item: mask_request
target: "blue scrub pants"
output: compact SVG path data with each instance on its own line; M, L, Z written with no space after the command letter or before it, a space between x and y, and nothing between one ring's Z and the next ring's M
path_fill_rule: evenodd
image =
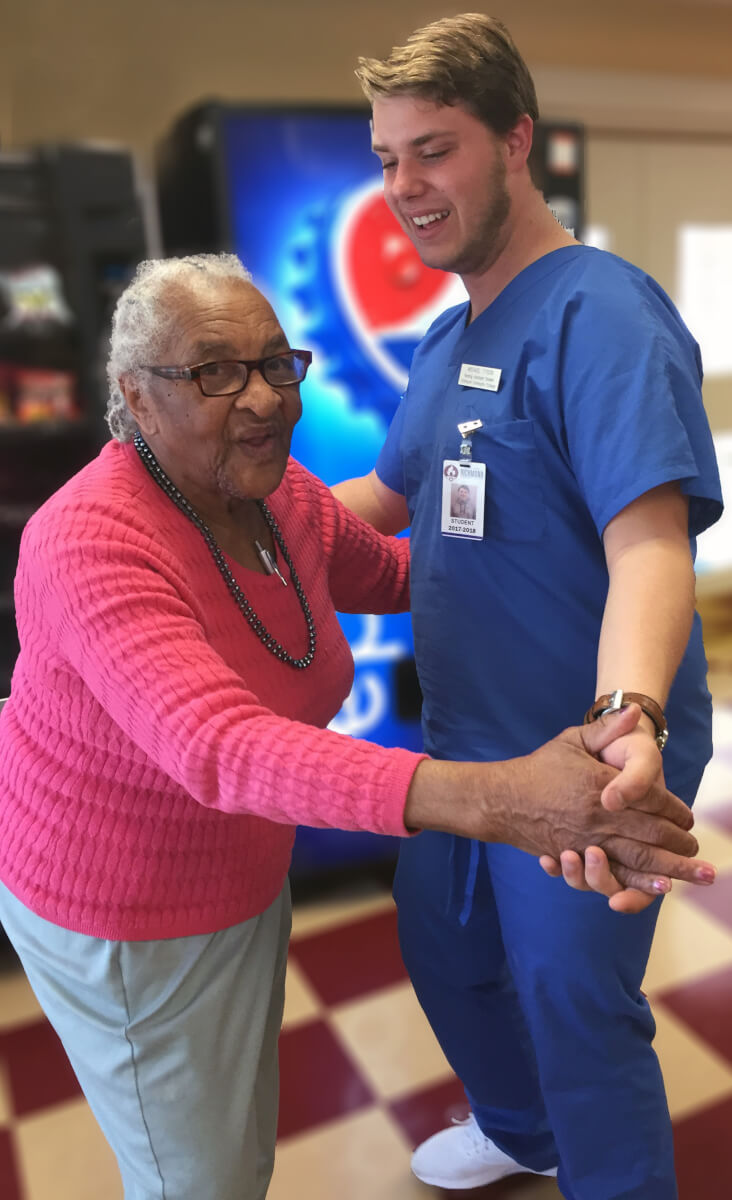
M677 1200L671 1126L660 1069L652 1044L656 1026L641 988L661 901L634 916L613 913L603 896L575 891L544 874L535 858L505 845L480 845L442 833L424 833L402 843L395 882L402 954L420 1002L448 1060L463 1084L480 1129L513 1158L534 1171L559 1165L558 1184L566 1200ZM679 794L690 804L700 780Z

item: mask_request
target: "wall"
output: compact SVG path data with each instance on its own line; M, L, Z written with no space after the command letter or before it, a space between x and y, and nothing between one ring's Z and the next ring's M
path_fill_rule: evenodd
M359 4L330 0L128 0L121 4L95 0L5 0L7 12L0 37L0 140L5 150L57 139L96 138L124 143L136 151L148 180L155 145L180 113L204 97L249 101L287 100L353 102L362 99L352 70L358 54L382 54L421 23L473 7L471 0L452 5L421 0L372 0ZM507 22L534 75L543 115L584 121L589 133L588 198L590 219L613 227L614 249L652 272L674 292L675 258L669 233L666 258L651 255L648 233L664 191L651 193L644 145L623 149L631 174L613 173L618 148L607 138L676 138L676 157L664 169L664 187L673 188L674 174L687 171L689 134L713 146L705 158L705 188L714 193L717 155L720 180L732 178L732 0L492 0L490 10ZM716 427L732 426L732 376L708 383L707 400ZM716 189L720 200L714 220L732 222L731 194L727 186ZM629 212L631 193L639 203Z
M357 100L361 94L351 72L358 54L381 54L415 27L439 16L472 8L471 0L458 4L380 0L355 5L333 0L269 0L126 0L121 5L98 0L6 0L1 41L13 64L0 72L0 142L5 149L45 140L91 137L126 142L148 161L155 143L179 113L203 96L237 100ZM678 81L688 97L702 96L702 120L732 129L732 5L725 0L593 0L497 0L489 7L509 25L531 68L536 70L545 111L592 106L595 119L606 125L625 96L625 119L637 124L645 105L664 116ZM695 108L693 102L677 106L680 118Z
M732 138L613 134L597 131L588 138L586 166L588 212L591 221L606 230L610 240L609 249L647 270L678 303L682 302L678 236L685 225L732 227ZM732 430L732 374L712 370L712 344L705 339L711 332L698 317L689 324L700 343L708 369L704 384L705 405L713 430ZM705 273L707 296L719 293L721 307L732 302L732 283L713 272L711 278ZM710 316L716 328L716 312ZM714 348L719 350L717 331Z

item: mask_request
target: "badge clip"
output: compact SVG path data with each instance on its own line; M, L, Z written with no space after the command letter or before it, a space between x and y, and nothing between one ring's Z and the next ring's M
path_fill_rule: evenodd
M468 463L472 462L472 440L470 435L482 427L483 422L479 419L458 423L457 428L461 436L460 452L460 461Z

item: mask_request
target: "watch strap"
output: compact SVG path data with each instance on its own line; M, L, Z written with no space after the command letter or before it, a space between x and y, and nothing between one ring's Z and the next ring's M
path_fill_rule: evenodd
M667 743L669 734L665 714L660 705L650 697L644 694L616 689L614 692L600 696L594 702L585 715L583 723L589 723L608 712L618 711L631 703L637 703L646 716L651 720L656 730L656 743L661 752Z

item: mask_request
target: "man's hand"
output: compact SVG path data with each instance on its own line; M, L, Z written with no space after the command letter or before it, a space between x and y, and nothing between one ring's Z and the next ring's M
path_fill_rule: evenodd
M601 798L603 805L610 810L617 812L628 805L637 806L654 784L664 784L662 757L655 741L655 732L643 727L646 723L651 724L649 718L642 714L636 727L629 732L616 738L601 750L599 756L602 761L614 767L620 772L605 789Z
M694 821L688 808L657 781L642 795L637 779L619 791L609 785L622 777L595 759L614 741L632 732L641 716L639 707L634 704L616 714L609 714L588 726L569 729L524 759L514 761L523 765L505 813L506 826L500 839L539 856L548 856L558 863L563 850L582 855L591 846L603 850L612 864L612 871L621 886L603 879L601 870L596 889L617 897L611 907L633 912L637 897L618 898L621 889L634 889L653 897L665 891L670 877L703 884L713 882L714 869L710 864L690 859L699 849L689 830ZM611 808L605 807L599 797L607 795ZM644 733L645 742L653 745L652 740ZM529 782L522 771L530 772Z

